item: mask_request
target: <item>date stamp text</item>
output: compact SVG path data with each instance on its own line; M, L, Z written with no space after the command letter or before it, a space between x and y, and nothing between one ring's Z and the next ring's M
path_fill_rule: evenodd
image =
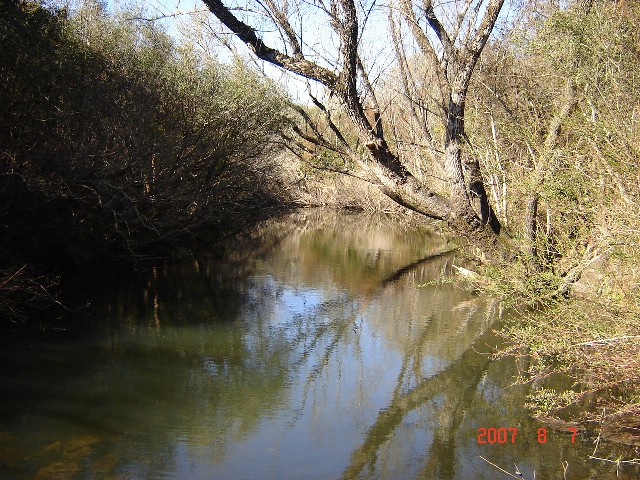
M509 443L514 444L517 442L518 434L517 428L511 427L506 428L502 427L498 428L486 428L482 427L478 429L477 444L487 444L491 445L498 444L505 444ZM542 427L537 429L537 439L538 443L543 444L547 442L548 434L547 429ZM575 443L576 436L578 429L571 427L566 430L571 433L571 443Z

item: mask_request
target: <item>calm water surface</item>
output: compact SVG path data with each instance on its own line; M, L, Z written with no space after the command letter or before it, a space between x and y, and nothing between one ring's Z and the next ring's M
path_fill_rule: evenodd
M204 256L82 281L75 287L78 297L91 296L93 305L74 320L74 328L50 338L4 341L0 355L0 478L11 479L174 479L497 479L510 477L482 460L481 456L514 474L516 466L529 479L563 479L563 463L568 462L566 479L638 478L640 471L625 469L617 478L615 466L588 459L594 448L590 440L550 431L546 444L537 443L538 424L528 417L522 406L526 388L509 386L518 366L512 359L492 361L487 354L499 341L491 331L503 315L498 304L436 281L450 275L456 254L438 255L449 248L445 240L422 228L400 226L386 219L312 211L265 223L252 239L238 240L224 258ZM517 428L515 443L478 445L479 428Z

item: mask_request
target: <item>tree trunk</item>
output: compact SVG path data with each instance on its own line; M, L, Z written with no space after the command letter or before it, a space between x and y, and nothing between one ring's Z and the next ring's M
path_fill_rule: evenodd
M425 2L424 7L428 13L428 22L443 44L452 75L448 79L443 75L441 81L452 86L447 113L445 152L445 171L449 186L449 195L443 196L420 183L389 148L381 127L369 123L363 108L363 100L358 91L358 49L360 25L354 0L336 0L326 12L339 41L338 70L334 71L304 58L299 43L287 16L271 4L271 18L285 35L293 55L266 45L254 28L241 21L221 0L203 0L211 12L260 58L296 74L319 82L326 86L334 97L339 99L351 122L357 136L367 149L370 162L354 154L354 159L373 179L383 193L401 205L431 218L446 221L458 235L462 235L478 246L490 256L495 258L497 234L500 230L497 218L492 214L477 161L469 160L466 181L462 161L462 145L465 140L464 123L465 96L474 67L493 27L504 0L489 0L483 18L475 32L464 43L459 51L435 15L431 2ZM435 50L431 49L433 58L437 60ZM477 206L477 213L472 204L471 197Z
M459 215L470 220L471 224L478 223L482 225L488 225L494 233L499 234L502 227L490 204L481 174L479 162L476 158L467 155L463 157L463 150L462 146L465 139L464 112L466 88L461 92L453 93L449 101L445 142L445 170L450 187L450 196L453 203L453 210Z

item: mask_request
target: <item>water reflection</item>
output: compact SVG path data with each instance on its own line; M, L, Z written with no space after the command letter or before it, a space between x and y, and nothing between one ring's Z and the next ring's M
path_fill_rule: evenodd
M511 361L492 362L485 354L496 341L490 330L502 313L498 305L447 285L418 288L419 284L448 275L456 258L446 241L423 228L401 226L387 220L361 216L308 212L265 223L254 234L236 240L226 255L199 257L97 280L94 286L86 278L76 294L92 294L93 308L73 328L83 333L3 345L0 368L4 388L0 394L0 478L231 478L238 479L361 478L496 479L500 473L480 459L480 455L510 470L515 462L527 478L561 478L563 460L569 462L568 478L612 478L616 468L587 460L593 446L550 433L547 444L537 444L536 426L521 408L523 388L507 387L518 366ZM477 445L477 427L517 427L516 444Z

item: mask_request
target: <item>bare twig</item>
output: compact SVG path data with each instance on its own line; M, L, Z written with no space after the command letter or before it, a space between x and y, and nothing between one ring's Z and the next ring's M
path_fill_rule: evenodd
M521 479L523 478L522 474L518 475L515 475L503 469L485 458L481 456L478 458L480 458L489 464L512 478ZM518 470L517 467L516 465L516 470Z

